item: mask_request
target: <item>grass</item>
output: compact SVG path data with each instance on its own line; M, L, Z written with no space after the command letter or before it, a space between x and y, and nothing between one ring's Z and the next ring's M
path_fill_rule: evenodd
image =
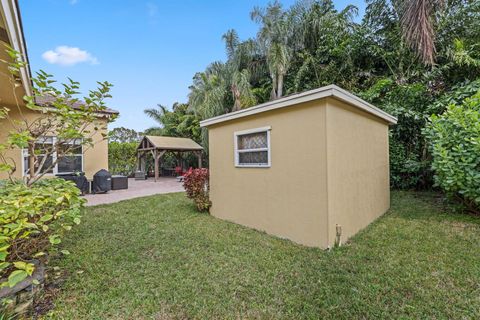
M82 224L73 231L63 244L72 254L55 262L69 272L59 294L54 300L53 319L109 319L232 318L291 319L307 318L354 319L395 318L475 319L480 317L480 218L448 212L434 193L392 192L392 208L388 213L355 237L349 244L329 252L318 249L308 248L202 214L197 213L183 194L153 196L87 209Z

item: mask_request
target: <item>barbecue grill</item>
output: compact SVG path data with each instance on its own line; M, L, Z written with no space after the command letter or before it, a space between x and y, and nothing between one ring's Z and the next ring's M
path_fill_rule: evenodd
M107 170L103 169L99 171L93 176L92 189L92 193L105 193L111 190L111 175Z

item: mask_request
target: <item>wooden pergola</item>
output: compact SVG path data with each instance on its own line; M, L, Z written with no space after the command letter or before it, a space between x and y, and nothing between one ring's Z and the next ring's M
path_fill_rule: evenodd
M146 167L146 157L149 153L153 156L154 162L155 181L157 181L159 177L159 170L161 157L168 151L176 154L179 159L182 153L187 152L193 152L198 157L198 167L202 168L202 154L203 148L193 140L188 138L182 138L162 136L144 136L137 148L137 166L139 171L145 171Z

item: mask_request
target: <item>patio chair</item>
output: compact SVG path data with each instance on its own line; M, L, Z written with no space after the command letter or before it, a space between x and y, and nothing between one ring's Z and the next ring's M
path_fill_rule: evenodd
M147 176L145 172L143 171L136 171L135 174L135 180L147 180Z

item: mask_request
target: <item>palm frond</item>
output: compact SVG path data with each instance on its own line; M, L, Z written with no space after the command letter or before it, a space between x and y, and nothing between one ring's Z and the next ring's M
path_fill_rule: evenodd
M443 5L444 0L404 0L400 7L402 32L405 40L425 64L432 65L435 63L436 46L435 45L434 12L438 8Z
M234 58L236 52L239 45L239 37L237 33L234 29L229 29L222 37L222 39L225 43L226 50L227 54L227 56L229 60Z
M154 108L149 108L144 110L144 113L150 118L156 121L157 122L161 122L161 119L167 110L167 108L166 107L159 104L158 107L158 109Z

